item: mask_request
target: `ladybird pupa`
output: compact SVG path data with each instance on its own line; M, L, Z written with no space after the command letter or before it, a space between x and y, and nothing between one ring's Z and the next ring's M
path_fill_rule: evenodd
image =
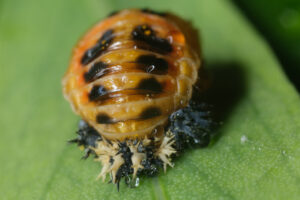
M63 79L63 92L65 97L70 103L73 109L82 119L79 125L78 138L71 140L85 147L86 158L91 152L102 165L102 169L98 177L104 180L109 173L112 182L119 184L121 177L134 178L140 174L152 175L158 171L161 166L165 171L168 166L172 166L171 157L183 148L183 141L193 141L200 144L205 136L198 134L205 129L198 118L203 116L201 105L192 102L193 86L199 82L198 72L201 65L201 55L195 32L187 22L169 13L159 13L144 9L128 9L116 13L105 19L91 28L75 47L69 67Z

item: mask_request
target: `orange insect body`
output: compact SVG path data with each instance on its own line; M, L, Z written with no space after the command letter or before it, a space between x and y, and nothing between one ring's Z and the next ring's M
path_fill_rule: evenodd
M68 71L63 79L64 95L71 104L74 110L78 114L101 134L104 138L122 140L129 138L139 138L153 133L153 131L162 130L166 123L169 115L175 111L187 105L192 93L192 85L196 82L198 69L200 65L200 56L196 49L192 49L193 44L187 43L186 36L172 16L160 16L134 9L132 10L125 10L104 20L92 28L75 47L73 56Z
M102 163L102 170L98 177L105 179L107 173L110 173L112 182L117 184L122 177L135 176L142 171L152 174L157 172L159 167L172 166L169 157L181 148L175 147L175 138L184 138L185 141L180 142L176 141L176 145L186 143L194 139L195 143L200 142L196 133L201 129L201 120L195 119L195 116L202 116L200 107L190 102L192 95L193 86L196 82L200 65L200 53L196 33L186 22L171 14L162 15L148 10L131 9L121 11L97 24L82 38L74 50L70 65L63 79L63 90L65 98L71 103L73 110L84 119L79 127L78 138L71 141L84 146L87 156L91 153L96 154L96 160ZM188 124L176 129L175 125L181 120L187 120ZM170 120L170 114L182 111L178 116ZM189 104L188 109L184 108Z

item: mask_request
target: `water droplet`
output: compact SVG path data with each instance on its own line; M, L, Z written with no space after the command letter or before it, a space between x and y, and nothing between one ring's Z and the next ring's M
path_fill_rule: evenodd
M139 179L138 176L135 180L135 185L133 186L138 187L139 185Z
M146 73L150 73L156 68L154 67L156 66L152 65L148 67L146 71L148 72Z
M183 105L185 104L185 101L184 100L180 100L180 104Z
M152 132L154 135L157 134L158 131L156 127Z

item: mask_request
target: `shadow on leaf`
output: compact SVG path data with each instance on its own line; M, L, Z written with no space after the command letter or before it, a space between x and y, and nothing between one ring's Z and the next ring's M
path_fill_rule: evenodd
M226 63L216 63L207 65L206 69L210 77L210 84L209 88L202 93L201 101L207 102L207 103L212 105L212 111L214 120L219 124L224 124L225 126L227 120L230 116L233 111L240 100L245 94L247 86L245 74L242 67L238 63L232 62L228 62ZM221 136L221 134L218 130L221 125L217 125L212 134L214 136L211 145L215 144Z

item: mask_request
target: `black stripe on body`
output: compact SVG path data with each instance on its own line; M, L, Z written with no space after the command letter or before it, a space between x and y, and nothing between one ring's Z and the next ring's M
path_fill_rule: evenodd
M107 91L103 86L99 85L95 85L95 87L94 85L88 96L90 101L94 101L95 102L100 100L98 99L102 99L100 98L104 96L108 93Z
M158 58L157 56L150 54L148 55L142 55L137 58L136 62L139 64L145 65L144 66L144 68L145 72L153 74L167 74L168 70L168 63L165 59L161 58Z
M159 93L163 91L163 86L154 78L150 78L146 79L142 79L138 85L135 89L138 90L144 90L149 92L150 93Z
M137 66L131 68L125 69L127 68L123 68L122 63L121 65L119 64L116 68L116 65L108 65L108 64L101 61L93 63L90 69L85 73L84 74L84 79L86 83L88 83L100 78L108 74L117 73L121 72L121 74L123 70L138 69L150 74L153 74L164 75L168 73L168 63L165 59L149 54L151 55L141 55L133 62L137 64Z
M142 111L137 118L124 120L119 120L111 118L108 114L104 113L101 113L97 114L96 118L96 122L99 124L115 124L121 122L125 122L131 120L145 120L157 117L162 115L162 112L160 108L158 107L153 106L149 106Z
M110 99L112 98L116 98L129 95L142 95L146 96L158 94L163 92L163 85L160 83L154 78L150 78L146 79L142 79L136 88L132 88L120 90L106 90L103 86L99 85L97 85L93 86L93 87L88 95L90 101L95 102L101 103L101 101L105 101Z
M168 73L169 64L168 63L165 59L157 57L156 55L151 54L147 54L145 55L141 55L134 61L133 62L139 64L134 68L142 70L147 73L154 74L163 75ZM111 65L111 66L106 63L105 63L101 61L93 63L89 70L83 75L84 77L85 82L88 83L93 81L99 78L112 72L119 73L117 72L122 72L122 65L119 65L118 68L114 67L116 65Z
M109 46L112 42L113 38L113 30L109 29L104 33L95 45L87 50L84 54L81 60L81 64L86 65L91 62L96 58L102 54Z
M138 120L144 120L160 116L161 114L162 116L162 113L159 107L151 106L147 108L140 113Z
M116 121L113 119L108 115L104 113L100 113L96 116L96 120L98 124L113 124L119 122L117 121Z
M89 70L89 71L84 74L84 77L86 83L91 82L99 78L108 73L109 73L110 69L108 68L108 64L105 63L100 61L100 62L93 63L93 64Z
M172 52L173 49L171 44L170 44L168 40L161 38L160 38L156 36L154 31L152 30L150 26L146 25L137 25L133 30L131 34L133 39L133 40L142 42L147 44L147 46L137 43L138 48L150 50L151 51L160 53L165 54Z

